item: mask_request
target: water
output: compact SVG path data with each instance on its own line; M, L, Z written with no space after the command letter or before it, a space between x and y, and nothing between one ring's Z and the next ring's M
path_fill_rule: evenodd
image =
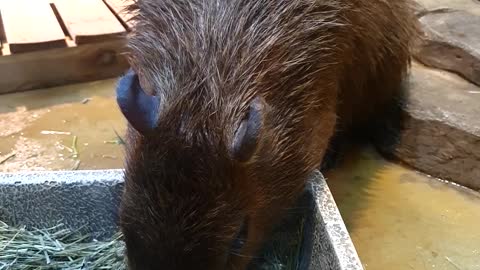
M5 95L0 97L0 164L0 172L40 170L100 169L122 168L124 155L122 146L117 143L116 130L122 137L126 126L114 98L115 80L101 81ZM73 143L76 136L77 157L73 156ZM51 134L52 130L57 134Z
M426 269L449 270L480 270L480 197L477 193L437 180L385 161L371 150L367 150L354 151L340 168L326 175L331 190L364 266L368 270L421 270Z

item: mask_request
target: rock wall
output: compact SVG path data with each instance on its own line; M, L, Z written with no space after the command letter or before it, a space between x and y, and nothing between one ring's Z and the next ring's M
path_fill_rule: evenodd
M429 175L451 181L476 190L480 190L480 1L470 0L418 0L418 17L422 27L423 35L421 40L414 49L414 62L408 84L408 101L405 108L406 126L401 135L395 154L398 159L408 165Z

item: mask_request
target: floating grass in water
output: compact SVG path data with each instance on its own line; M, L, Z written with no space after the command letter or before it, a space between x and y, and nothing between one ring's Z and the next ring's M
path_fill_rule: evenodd
M81 162L80 160L76 160L72 168L72 170L78 170L79 167Z
M10 159L16 156L16 152L15 154L14 152L7 155L7 156L0 160L0 165L4 163Z
M73 158L76 158L74 159L78 158L77 140L77 136L75 136L73 137L72 146L73 154Z
M107 241L92 241L90 236L66 229L62 224L51 228L27 230L10 226L0 221L0 270L91 270L127 270L124 259L124 243L119 232L113 238ZM272 241L267 246L262 257L262 261L256 265L253 269L266 270L297 270L303 231L303 220L295 222L295 230L289 233L280 231L274 233Z
M125 141L124 140L114 128L113 130L114 134L115 132L116 138L115 140L105 141L103 142L106 144L110 144L125 145Z

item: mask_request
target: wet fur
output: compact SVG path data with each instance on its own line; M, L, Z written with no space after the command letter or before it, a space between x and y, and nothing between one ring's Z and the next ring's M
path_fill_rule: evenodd
M240 0L236 1L166 0L142 0L130 7L135 25L129 40L130 60L146 91L161 97L158 127L149 134L139 134L130 127L128 133L126 169L126 187L121 210L121 226L126 238L128 258L133 269L226 269L243 269L254 255L271 226L301 193L308 175L321 165L325 154L332 156L342 145L341 138L363 133L367 139L380 139L384 128L398 129L402 91L402 81L408 70L411 45L417 29L408 0L316 0ZM261 97L265 104L259 143L253 158L247 162L238 162L228 153L235 131L254 97ZM247 244L239 254L230 254L229 247L245 215L250 216L250 229Z

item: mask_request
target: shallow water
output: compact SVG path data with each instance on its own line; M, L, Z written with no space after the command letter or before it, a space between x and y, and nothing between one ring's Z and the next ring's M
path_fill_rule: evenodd
M116 105L114 98L115 80L101 81L5 95L0 95L0 164L0 172L39 170L101 169L114 168L121 168L123 164L123 147L117 143L116 131L122 136L125 129L125 123ZM72 146L76 136L76 147ZM75 157L75 147L78 153Z
M480 197L477 193L426 176L385 161L374 152L368 149L366 150L353 152L339 169L326 174L328 183L357 250L366 270L421 270L426 269L449 270L480 270Z

